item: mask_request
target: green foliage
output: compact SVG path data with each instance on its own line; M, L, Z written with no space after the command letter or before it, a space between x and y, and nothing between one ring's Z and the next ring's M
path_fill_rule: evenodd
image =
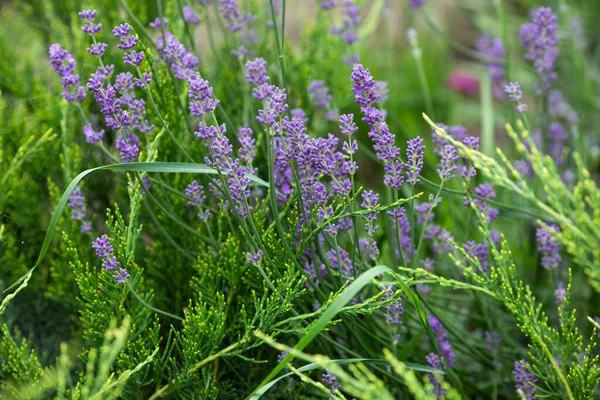
M557 88L566 99L558 115L550 113L550 93L530 98L537 75L522 53L517 31L532 4L470 2L448 10L446 21L433 0L418 10L384 1L356 1L362 8L358 42L350 46L330 30L344 21L339 8L330 12L284 0L238 0L240 12L252 11L256 16L249 31L229 32L216 0L206 7L190 1L69 0L63 1L15 0L0 12L0 291L0 398L113 399L259 399L527 398L515 389L514 362L528 360L527 371L536 377L536 398L589 399L596 397L600 368L597 345L600 281L600 193L598 189L597 110L596 58L589 54L599 44L593 36L583 46L571 18L582 16L584 31L593 29L598 10L583 1L556 7L561 38ZM140 155L136 162L121 163L114 143L123 132L109 128L92 93L78 106L60 99L62 87L48 62L48 45L60 42L73 56L82 86L100 63L86 52L92 39L81 31L80 8L95 9L104 28L94 39L109 44L100 62L115 65L116 73L138 71L126 65L110 28L128 21L139 40L136 49L146 55L139 71L153 73L150 89L135 87L131 93L144 100L151 131L140 135ZM323 204L317 204L297 153L275 163L275 151L287 146L283 117L267 128L256 121L257 111L269 105L253 99L244 64L256 56L266 59L271 84L286 88L289 111L300 107L306 114L306 132L311 139L339 136L339 149L348 137L340 136L337 118L326 119L326 112L354 113L358 153L336 153L336 162L357 161L349 193L333 194L333 182L344 177L320 172L313 177L331 192ZM388 81L390 98L378 103L405 163L406 139L423 136L426 152L419 183L391 191L381 180L385 162L376 156L370 131L355 100L344 56L355 52L375 79ZM503 123L514 119L513 105L495 98L484 57L473 50L475 38L469 29L455 39L451 22L460 17L473 21L474 30L504 39L506 82L519 79L530 108L521 120L505 128L515 147L505 145ZM237 211L232 187L240 177L211 162L212 152L195 134L199 123L225 125L234 160L242 154L241 126L251 127L257 154L239 163L248 169L247 217ZM220 106L200 119L191 115L188 81L181 79L157 49L156 39L169 31L200 61L196 71L208 81ZM458 149L462 163L472 162L478 171L477 178L438 181L435 142L440 138ZM558 225L550 237L559 247L564 264L552 270L541 268L534 229ZM120 285L90 246L96 237L107 236L118 261L131 277ZM548 155L548 127L559 122L570 132L561 150L565 163L559 167ZM480 97L461 92L448 80L456 71L481 78ZM465 124L468 134L481 137L481 152L473 150L441 128L440 124ZM82 222L73 215L69 200L76 187L83 193L91 233L82 233ZM314 80L323 80L333 98L328 109L316 106L307 88ZM191 204L186 188L195 179L207 197L201 208ZM89 145L81 130L87 124L106 131L101 145ZM413 26L419 33L419 43L412 47L396 26ZM474 201L499 209L501 216L491 225ZM367 223L381 227L372 236L378 254L366 254ZM183 23L184 6L190 6L201 18L199 26ZM481 182L501 189L493 199L477 195ZM388 214L404 209L409 235ZM364 207L362 195L370 189L380 193L375 205ZM327 370L343 385L332 392L322 377ZM474 257L467 244L486 244L489 254ZM163 16L169 21L165 31L149 29L149 23ZM534 177L527 176L514 166L515 158L530 164ZM247 58L232 54L243 44L249 49ZM427 217L418 211L431 196ZM571 111L578 111L580 122L573 122ZM211 218L197 218L205 210ZM499 341L488 344L495 332Z

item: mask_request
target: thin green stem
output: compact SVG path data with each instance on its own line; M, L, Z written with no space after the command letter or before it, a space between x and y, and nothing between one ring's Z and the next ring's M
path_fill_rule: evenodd
M427 112L435 121L435 117L433 109L433 103L431 93L427 79L422 59L422 55L420 51L413 54L418 72L421 88L423 92L425 100Z
M283 53L282 46L282 41L280 44L277 21L273 0L268 0L270 1L271 15L273 24L273 28L277 50L279 64L280 68L281 78L281 83L284 89L286 88L286 79L285 74ZM284 33L282 30L282 40Z
M131 286L128 280L126 280L125 283L130 292L131 292L142 305L156 313L181 321L185 320L184 319L178 316L165 311L161 310L150 305L141 298L135 291Z
M174 135L171 131L159 110L154 100L149 87L144 78L138 65L136 69L139 78L144 84L145 89L153 109L156 114L161 122L165 130L171 139L186 158L193 163L196 163L194 159L189 155L181 145Z

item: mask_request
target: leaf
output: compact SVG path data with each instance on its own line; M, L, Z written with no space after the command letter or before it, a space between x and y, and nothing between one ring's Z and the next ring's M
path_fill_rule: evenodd
M94 172L103 170L116 171L139 172L174 173L209 174L214 175L218 174L218 171L203 164L199 164L172 162L136 162L138 163L118 164L114 164L102 166L86 170L77 175L67 187L54 211L44 238L41 249L35 264L30 271L5 290L5 292L20 284L15 292L5 297L0 308L1 312L19 291L25 287L33 272L40 264L47 253L60 218L73 191L84 177ZM251 175L247 175L250 180L255 183L262 186L269 187L268 183L258 177Z
M372 278L385 273L389 273L393 275L399 283L405 293L410 292L409 299L417 309L421 318L421 321L429 335L430 341L434 341L434 347L440 359L437 343L435 343L434 336L418 297L404 284L398 275L388 267L380 265L372 268L364 272L341 293L327 308L321 315L321 316L293 348L296 350L301 351L321 332L325 329L330 321L339 313L341 309L353 299L366 285L370 283ZM250 395L250 399L263 387L269 384L281 370L285 368L290 361L295 357L289 353L258 386Z

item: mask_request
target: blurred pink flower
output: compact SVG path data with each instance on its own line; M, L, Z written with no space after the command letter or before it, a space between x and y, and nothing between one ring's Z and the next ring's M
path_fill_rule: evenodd
M448 79L448 85L452 90L467 96L476 96L479 92L480 82L478 78L467 72L455 71L450 76Z

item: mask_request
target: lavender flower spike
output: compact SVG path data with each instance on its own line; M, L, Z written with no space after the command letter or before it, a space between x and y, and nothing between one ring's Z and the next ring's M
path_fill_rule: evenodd
M535 396L534 394L536 389L534 385L537 381L534 375L529 372L529 362L522 360L514 363L513 375L515 379L516 385L516 389L518 394L522 393L527 400L534 400Z
M417 137L412 139L407 142L407 162L405 166L406 170L407 179L407 183L414 185L420 182L418 178L423 166L423 159L425 146L422 145L423 141L421 137Z
M548 91L558 76L554 70L556 58L558 57L559 51L557 45L559 39L557 17L549 7L540 7L533 12L529 23L522 26L519 34L522 44L527 48L525 58L533 62L538 75L541 80L536 86L536 91L540 93Z
M517 111L520 113L525 113L527 110L527 105L522 102L522 92L520 86L518 82L511 82L506 85L504 89L509 98L512 103L517 103Z

